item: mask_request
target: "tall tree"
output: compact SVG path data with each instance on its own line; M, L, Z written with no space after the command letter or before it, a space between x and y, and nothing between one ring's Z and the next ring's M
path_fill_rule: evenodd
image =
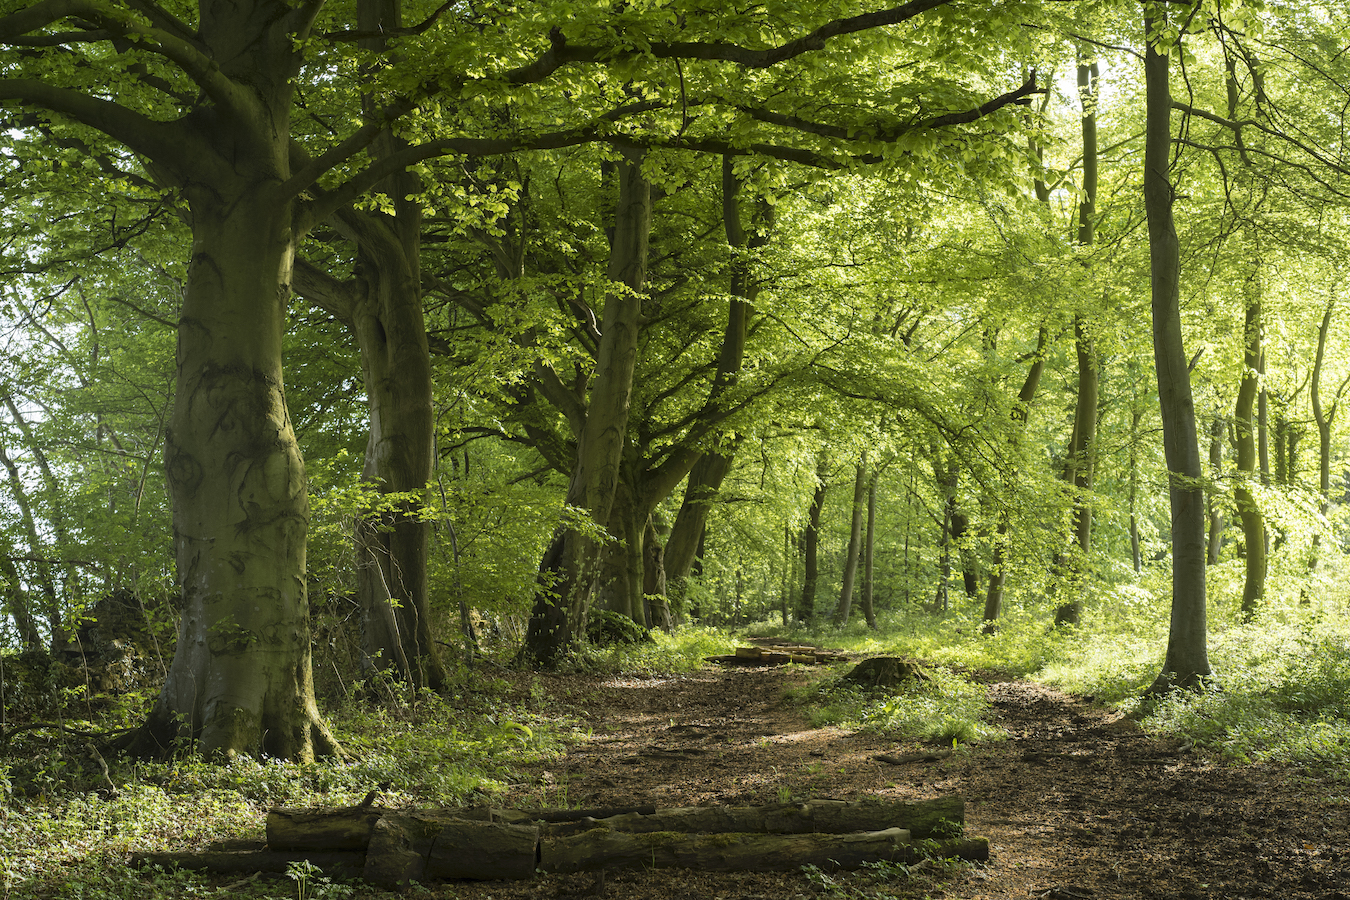
M1165 4L1144 3L1146 108L1145 115L1144 203L1148 222L1154 353L1163 429L1164 451L1168 469L1172 536L1172 598L1168 645L1162 669L1149 690L1151 694L1198 686L1212 673L1207 656L1205 525L1203 470L1198 443L1188 361L1185 353L1180 312L1180 247L1173 216L1175 191L1170 174L1171 129L1170 52L1181 40L1180 30L1171 25Z
M1091 495L1094 485L1099 386L1099 364L1091 325L1083 312L1077 312L1074 318L1075 351L1078 377L1074 421L1065 478L1073 484L1074 492L1072 533L1074 545L1069 564L1071 596L1055 610L1056 625L1078 624L1081 619L1083 578L1090 556L1093 515ZM1078 207L1077 244L1086 249L1095 243L1099 173L1097 118L1099 67L1097 60L1080 59L1077 66L1077 80L1081 111L1082 157L1082 195Z

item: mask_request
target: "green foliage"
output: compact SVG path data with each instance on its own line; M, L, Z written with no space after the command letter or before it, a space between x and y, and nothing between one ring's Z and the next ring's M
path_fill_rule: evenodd
M692 672L705 665L705 657L730 654L737 645L732 635L721 629L698 626L681 626L668 634L658 630L651 632L652 641L633 644L616 644L605 647L584 644L571 659L569 665L579 671L602 673L627 673L648 676L658 676Z
M885 733L897 738L955 744L1002 739L1004 733L988 723L988 704L982 687L952 671L936 668L924 679L914 679L895 689L865 689L834 679L825 679L799 697L812 704L811 719L814 725L835 724L864 731Z
M1213 689L1196 694L1180 693L1167 697L1142 721L1149 730L1174 733L1235 763L1291 761L1350 777L1350 644L1350 629L1340 617L1327 618L1318 613L1265 615L1252 625L1231 628L1216 640L1212 653L1218 675Z

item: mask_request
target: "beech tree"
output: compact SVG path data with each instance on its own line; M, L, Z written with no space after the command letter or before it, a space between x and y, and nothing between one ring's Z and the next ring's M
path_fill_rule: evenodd
M1212 674L1207 656L1205 518L1202 463L1199 452L1188 362L1184 347L1180 315L1180 250L1173 217L1174 189L1169 175L1172 137L1169 52L1180 37L1161 4L1146 4L1144 19L1145 37L1146 121L1144 175L1144 196L1148 222L1154 353L1163 427L1163 439L1168 469L1172 536L1172 597L1168 647L1162 670L1149 691L1154 694L1176 688L1194 688Z

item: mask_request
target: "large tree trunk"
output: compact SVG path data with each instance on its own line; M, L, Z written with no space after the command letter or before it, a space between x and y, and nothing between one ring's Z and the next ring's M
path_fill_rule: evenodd
M862 531L867 485L867 454L864 449L857 465L850 525L850 538L846 554L840 597L836 610L832 618L832 624L839 626L846 625L851 612L852 598L862 547Z
M356 271L363 288L347 322L359 345L369 413L369 428L362 477L367 486L384 494L404 494L387 512L362 518L357 524L358 598L362 611L365 666L391 670L416 687L442 688L446 677L432 636L426 565L430 524L423 514L424 494L432 474L433 418L431 365L422 303L420 255L421 231L420 181L414 173L402 172L387 179L379 188L387 195L395 213L346 211L339 215L339 226L358 246ZM365 50L386 52L386 35L402 27L401 0L359 0L358 29L375 36L361 41ZM403 142L387 132L371 148L372 157L383 158L403 148ZM368 97L362 99L367 116L378 114L378 103Z
M651 512L634 498L630 477L621 477L609 519L608 530L612 540L604 549L598 575L596 605L629 618L648 628L643 600L644 571L645 567L644 549L646 526Z
M1159 49L1159 30L1167 26L1164 10L1151 8L1145 13L1146 49L1144 66L1146 85L1146 116L1144 193L1149 232L1154 350L1166 462L1169 469L1173 565L1171 614L1168 647L1162 670L1149 690L1151 694L1198 686L1211 672L1207 656L1205 529L1203 470L1197 439L1194 405L1180 319L1180 247L1173 219L1174 191L1169 177L1171 104L1168 48Z
M178 741L188 741L205 755L247 753L304 761L336 747L319 718L312 688L305 557L309 514L304 467L285 403L281 366L281 340L293 252L292 204L275 196L275 182L259 178L227 192L202 186L188 189L193 219L193 255L180 319L175 406L166 438L165 457L174 510L173 523L182 612L176 652L165 685L145 727L127 742L137 752L166 752ZM285 128L273 149L285 159Z
M606 526L614 502L625 441L637 350L652 212L652 188L641 172L641 153L627 150L619 167L620 183L608 277L615 287L607 293L600 342L588 406L578 442L576 459L566 502L585 511L596 527ZM522 654L535 665L554 667L584 629L586 610L597 561L598 542L588 530L566 525L559 528L541 562L538 586Z

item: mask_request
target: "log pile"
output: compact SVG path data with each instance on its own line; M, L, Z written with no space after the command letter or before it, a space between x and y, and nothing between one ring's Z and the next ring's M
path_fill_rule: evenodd
M738 647L733 655L707 657L708 661L725 665L748 666L775 666L793 663L813 665L830 663L847 660L847 654L833 650L824 650L816 647L785 644L777 644L763 647Z
M828 869L853 868L879 860L907 862L934 855L979 860L989 857L985 839L958 838L964 818L964 803L959 797L909 803L825 800L757 807L703 807L525 811L488 808L396 811L370 806L323 810L272 809L267 816L267 845L190 854L144 853L133 856L134 865L173 865L222 873L285 872L288 865L305 859L331 877L359 877L382 888L407 885L410 881L528 879L540 874L639 868L687 867L713 871L787 871L809 864Z

